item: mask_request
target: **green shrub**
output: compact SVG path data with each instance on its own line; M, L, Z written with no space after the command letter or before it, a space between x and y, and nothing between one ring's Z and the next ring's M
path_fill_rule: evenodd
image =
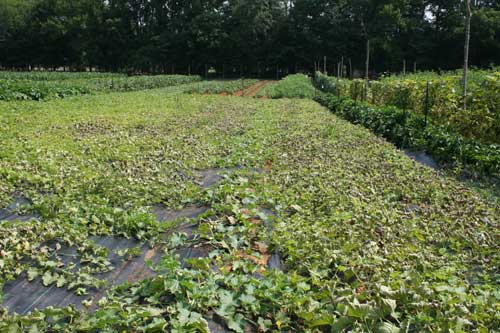
M216 94L225 93L232 94L247 88L257 82L257 80L249 79L243 80L217 81L205 81L201 82L197 85L195 85L185 91L185 93L193 93L206 94L204 93L212 94Z
M280 81L276 84L270 86L266 92L270 98L314 98L316 92L311 80L308 76L301 74L294 74L296 75L291 75Z

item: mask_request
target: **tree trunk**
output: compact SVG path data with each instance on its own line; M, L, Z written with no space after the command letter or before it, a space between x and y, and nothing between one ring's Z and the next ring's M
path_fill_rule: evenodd
M466 0L466 9L465 32L464 58L463 78L462 82L463 86L463 107L465 111L467 108L467 99L468 77L468 73L469 51L470 40L471 18L472 14L471 7L471 0Z
M367 38L366 43L366 58L365 77L368 82L369 79L369 72L370 54L370 40L371 39Z

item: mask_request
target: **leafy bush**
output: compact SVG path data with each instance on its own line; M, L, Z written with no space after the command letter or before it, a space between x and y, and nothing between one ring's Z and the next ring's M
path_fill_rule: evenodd
M311 83L311 79L307 76L302 74L294 74L296 75L291 75L280 81L276 84L270 85L266 92L270 98L314 98L315 94L315 89Z
M364 102L358 102L349 98L340 97L330 94L322 94L316 100L340 116L356 124L362 125L370 129L375 133L382 136L400 147L407 147L425 150L438 161L444 163L451 163L457 165L466 165L473 170L496 177L500 176L500 145L486 145L449 131L447 127L431 124L425 125L425 119L418 115L404 111L395 107L377 107Z

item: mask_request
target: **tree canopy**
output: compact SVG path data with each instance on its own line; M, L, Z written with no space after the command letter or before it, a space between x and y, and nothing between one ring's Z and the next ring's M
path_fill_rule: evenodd
M340 58L350 59L355 69L363 70L366 56L366 41L370 40L371 59L370 68L377 72L400 70L404 59L409 64L416 63L419 69L452 69L461 67L465 16L463 0L294 0L290 1L268 0L185 0L3 0L0 4L0 66L7 68L27 68L31 66L50 68L65 66L75 69L93 67L101 70L155 72L204 72L207 66L219 67L226 64L228 71L243 71L249 75L276 71L276 65L285 70L310 69L326 55L329 71L335 71ZM470 65L480 67L487 67L498 61L500 53L500 1L474 1L471 34Z

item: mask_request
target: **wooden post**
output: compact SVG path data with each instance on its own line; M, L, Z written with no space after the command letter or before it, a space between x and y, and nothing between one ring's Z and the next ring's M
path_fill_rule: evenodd
M171 66L172 76L175 72L175 64L172 64Z
M369 79L369 72L370 54L370 40L371 39L367 38L366 43L366 56L365 73L365 77L368 82Z
M209 65L205 64L205 79L208 80L208 66Z
M416 73L417 71L417 63L418 62L414 61L413 72Z
M349 59L349 72L350 78L352 81L353 77L352 66L352 61L350 57Z
M344 72L344 56L342 56L341 59L341 73L340 77L343 78Z
M277 63L276 68L276 80L279 80L279 66Z
M405 77L406 73L406 59L404 59L403 62L403 74Z
M425 111L424 109L425 117L425 129L427 126L428 121L429 103L429 86L430 84L428 80L426 84L425 102Z
M327 74L327 69L326 71L327 63L326 65L327 58L325 55L324 57L323 72L326 76Z
M188 68L188 76L191 76L191 66L189 63Z
M463 86L463 109L466 110L467 108L467 99L468 77L468 73L469 51L470 40L471 20L472 13L471 6L471 0L466 0L466 21L465 34L464 55L463 78L462 82Z

